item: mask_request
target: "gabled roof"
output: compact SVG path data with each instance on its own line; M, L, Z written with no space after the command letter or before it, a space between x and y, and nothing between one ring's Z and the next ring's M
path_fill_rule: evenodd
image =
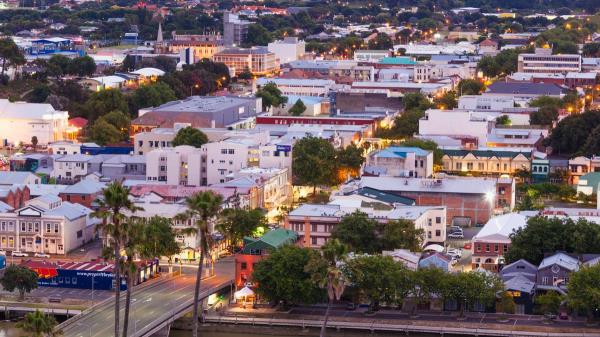
M570 271L577 271L579 268L579 260L562 252L558 252L550 256L543 259L538 268L540 270L549 267L553 265L557 265L561 267Z
M106 184L98 182L88 179L84 179L73 185L70 185L63 190L62 193L69 194L92 194L100 192L104 188Z
M532 293L535 286L535 282L521 275L518 275L504 282L505 288L507 290L514 290L528 293Z
M523 214L517 213L509 213L491 218L477 234L473 238L473 240L481 240L493 238L493 239L504 238L508 239L509 235L514 231L527 225L527 218Z
M373 199L390 204L399 204L397 203L408 205L415 205L415 200L410 198L396 195L372 188L368 187L362 187L355 191L354 193L359 195Z
M496 157L499 158L514 158L518 156L518 155L522 155L528 159L531 157L531 151L522 151L524 152L516 151L488 150L471 150L449 149L442 149L444 155L452 156L453 157L458 156L463 157L469 154L471 154L479 158L485 157L486 158Z
M253 242L248 243L243 249L242 253L249 254L251 250L275 249L287 244L295 242L298 238L298 234L294 231L282 228L278 228L267 232L260 238Z
M503 94L514 94L537 95L546 95L557 96L561 95L564 91L564 89L555 84L538 83L518 82L504 82L498 81L491 84L488 88L486 92L488 93Z

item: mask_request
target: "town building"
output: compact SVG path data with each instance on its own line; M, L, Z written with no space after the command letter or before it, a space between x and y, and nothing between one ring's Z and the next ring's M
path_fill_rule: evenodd
M531 151L524 151L491 148L487 149L472 150L450 149L442 149L443 154L442 159L443 170L450 173L474 173L498 176L505 174L512 175L520 171L531 171Z
M192 50L194 60L200 61L205 58L211 59L215 54L223 49L223 37L219 34L178 34L175 30L172 33L172 39L168 43L168 51L174 53L180 53L188 48Z
M529 314L533 313L534 304L533 303L533 297L535 293L537 266L534 265L523 259L521 259L503 267L499 274L504 283L504 287L511 295L515 303L515 314Z
M374 151L368 155L364 169L364 173L368 175L406 177L420 177L424 178L431 177L433 173L433 152L413 147L404 147L393 146L383 149Z
M255 76L271 76L279 73L280 67L279 61L274 53L269 51L266 47L254 47L248 48L232 47L220 51L214 54L212 60L216 62L224 63L229 68L230 74L233 77L237 76L245 72L249 72Z
M396 249L392 251L382 251L382 256L390 256L394 261L402 263L408 270L416 271L419 266L419 262L421 257L421 255L410 251L405 249Z
M582 59L581 55L575 54L564 54L552 55L552 49L536 48L534 53L521 53L518 57L518 72L537 73L558 73L581 72L582 68Z
M558 252L544 258L538 267L536 278L536 290L549 291L555 291L563 295L567 294L567 288L570 274L579 270L580 268L580 262L578 258L568 255L563 252Z
M284 96L306 96L327 97L332 89L333 89L336 83L332 80L310 79L299 79L277 78L258 78L254 84L254 92L260 89L267 84L272 83L281 91Z
M449 272L452 270L451 261L451 257L445 254L438 252L433 252L433 253L423 256L419 262L418 268L437 268L447 272Z
M94 208L98 206L95 203L97 198L102 194L102 190L106 187L106 183L95 181L91 179L83 179L77 183L69 185L57 195L64 201L70 202L82 205L89 208Z
M95 236L95 230L96 220L90 217L92 210L82 205L62 201L58 196L46 195L27 201L24 207L0 213L0 249L7 251L18 251L30 253L64 254L91 241Z
M248 26L252 23L249 21L240 19L238 15L230 12L225 12L223 15L223 41L226 46L230 46L241 45L244 41L248 32Z
M483 227L472 239L472 251L471 264L473 269L483 269L498 272L506 262L504 256L508 251L511 243L510 236L514 231L525 227L527 223L527 217L519 213L509 213L491 218Z
M31 144L33 137L37 137L37 145L46 145L52 142L64 139L68 139L68 120L69 116L67 111L57 111L49 104L41 103L12 102L7 99L0 99L0 147L4 147L8 145Z
M378 63L385 58L390 56L390 50L355 50L354 53L353 59L359 62L374 63Z
M297 37L286 37L282 40L280 40L269 43L267 48L269 52L274 53L277 59L279 59L280 64L288 63L294 61L298 60L303 58L305 53L305 42L301 40Z

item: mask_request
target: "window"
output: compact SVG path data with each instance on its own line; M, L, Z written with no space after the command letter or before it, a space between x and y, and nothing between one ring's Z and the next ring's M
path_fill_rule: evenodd
M432 220L430 217L428 220L428 226L432 226Z
M247 268L247 264L246 262L242 262L241 264L241 268L242 270L246 270Z
M428 231L427 234L428 239L431 239L432 237L432 232L430 231Z
M318 232L318 225L314 224L312 224L311 227L311 231L314 232Z
M228 154L235 154L235 153L234 149L228 149Z
M469 170L473 170L473 163L467 163L467 169Z
M506 253L507 253L508 249L508 245L504 244L506 245L503 245L503 252Z
M81 238L83 236L83 232L84 231L80 230L75 234L77 234L77 238Z
M221 149L221 154L227 154L227 149Z
M13 237L9 237L8 239L9 247L12 247L10 248L14 247L14 239Z
M494 251L497 252L499 251L499 247L498 244L495 244L494 247Z
M21 225L21 231L24 232L26 231L26 223L22 222Z
M317 238L315 237L311 237L311 244L313 245L317 245Z
M441 222L441 217L436 217L436 224L440 224Z
M486 252L490 252L490 244L486 244Z
M59 225L60 224L56 223L54 225L54 232L57 233L59 232Z
M75 285L77 284L77 278L76 277L72 277L72 284Z
M456 170L461 170L462 168L462 163L458 162L460 163L456 163Z
M441 236L441 230L436 230L435 234L436 233L435 235L438 237Z
M69 195L66 196L67 201L71 201L71 196Z

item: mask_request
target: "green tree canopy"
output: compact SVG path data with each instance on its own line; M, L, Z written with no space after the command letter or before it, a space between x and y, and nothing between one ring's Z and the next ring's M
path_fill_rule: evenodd
M444 109L453 109L458 107L458 102L457 98L456 93L455 91L449 91L445 93L440 97L436 97L434 100L434 104L435 104L437 108Z
M383 227L381 238L382 250L407 249L414 252L421 250L421 246L423 242L424 232L423 228L416 228L412 221L404 219L390 221L380 227Z
M554 153L565 154L573 154L583 152L584 146L592 134L594 129L600 125L600 110L592 110L579 114L573 114L565 118L560 121L546 140L545 144L552 147ZM588 153L590 155L596 153ZM593 144L593 139L590 144Z
M122 93L117 89L107 89L92 93L89 98L84 104L83 108L89 121L92 122L109 112L117 110L127 114L129 111L128 105L126 100Z
M232 245L235 245L242 241L243 237L252 236L258 228L266 226L267 222L263 211L259 209L246 210L242 209L235 209L232 208L223 210L221 220L217 225L217 229L227 238L231 241Z
M255 264L252 276L253 281L258 283L257 291L259 295L273 303L283 302L284 306L295 304L311 304L322 300L326 297L324 290L320 288L313 282L311 272L305 271L305 267L314 255L319 253L312 249L299 247L291 245L285 245L275 250L266 258L261 260Z
M558 119L559 113L557 108L552 106L542 106L537 111L530 113L530 125L551 125Z
M289 110L289 114L290 114L293 116L298 116L302 115L305 111L306 110L306 106L305 105L301 99L298 99L294 104Z
M471 272L447 273L443 281L442 293L442 297L446 300L452 299L456 301L459 307L461 317L464 316L464 312L467 308L472 306L476 303L480 303L486 305L493 303L496 297L496 293L503 288L502 280L496 275L483 272L473 271Z
M473 79L464 79L459 82L458 87L458 91L460 95L477 95L483 92L485 86L484 85L481 81Z
M24 331L25 332L30 333L32 337L55 337L63 335L60 331L55 331L55 328L58 323L54 317L54 316L48 314L48 315L36 309L34 312L27 313L22 320L17 323L16 327Z
M265 46L269 43L273 41L273 38L270 32L263 26L259 23L255 23L248 26L248 31L246 35L245 39L242 44L247 47L258 46Z
M156 107L163 104L177 99L177 98L173 90L165 82L159 82L148 85L142 85L134 91L130 98L130 112L136 116L139 108Z
M380 252L380 246L376 234L376 230L379 225L377 221L369 218L367 214L356 210L354 213L344 216L341 220L339 224L335 226L331 235L332 238L337 239L342 243L348 246L350 251L357 253L364 253L371 254Z
M570 275L569 281L567 285L568 289L568 302L571 307L586 313L589 321L593 318L594 313L600 310L600 264L589 267L584 267Z
M317 186L332 186L337 183L337 179L335 175L335 169L336 165L335 161L336 155L335 149L331 143L325 139L310 136L299 140L295 144L293 149L292 170L294 174L294 178L297 185L312 186L315 191Z
M508 115L502 115L496 118L496 123L497 125L501 125L505 126L507 125L511 125L512 123ZM535 123L530 123L533 124Z
M23 54L19 48L15 43L12 38L8 37L6 38L0 39L0 59L2 60L1 67L1 75L4 76L6 69L10 66L20 65L25 64L25 58Z
M151 258L170 257L180 252L180 248L176 240L176 235L172 226L172 220L170 219L158 216L154 216L143 223L143 225L140 237L141 239L138 245L137 249L140 255L145 258Z
M359 148L353 143L342 149L337 150L336 160L338 167L343 169L349 172L353 176L358 176L361 167L365 160L363 154L363 150Z
M264 111L272 107L278 107L287 102L287 97L283 96L282 93L273 82L269 82L261 88L256 92L256 97L260 97L262 100L262 104Z
M16 290L19 292L19 296L20 300L24 300L25 293L29 293L32 290L38 287L37 280L38 282L38 277L37 273L26 267L15 265L9 265L5 270L2 279L0 279L0 283L4 289L10 292Z
M486 56L482 57L478 64L478 69L482 71L485 76L492 77L502 76L510 74L517 70L518 58L518 54L522 52L522 50L516 49L507 49L501 51L495 56Z
M179 130L176 135L173 141L173 146L187 145L192 146L199 148L204 144L208 143L208 138L205 133L200 130L196 128L190 127L186 127Z
M123 134L113 125L108 122L104 118L100 118L94 122L88 131L88 136L89 140L94 142L99 145L104 145L108 144L117 143L123 140Z

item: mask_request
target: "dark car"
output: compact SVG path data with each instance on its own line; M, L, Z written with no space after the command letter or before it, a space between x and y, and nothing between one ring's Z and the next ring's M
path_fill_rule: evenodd
M569 317L566 311L561 311L563 312L560 312L558 317L560 318L558 319L564 320L568 320L569 318Z

